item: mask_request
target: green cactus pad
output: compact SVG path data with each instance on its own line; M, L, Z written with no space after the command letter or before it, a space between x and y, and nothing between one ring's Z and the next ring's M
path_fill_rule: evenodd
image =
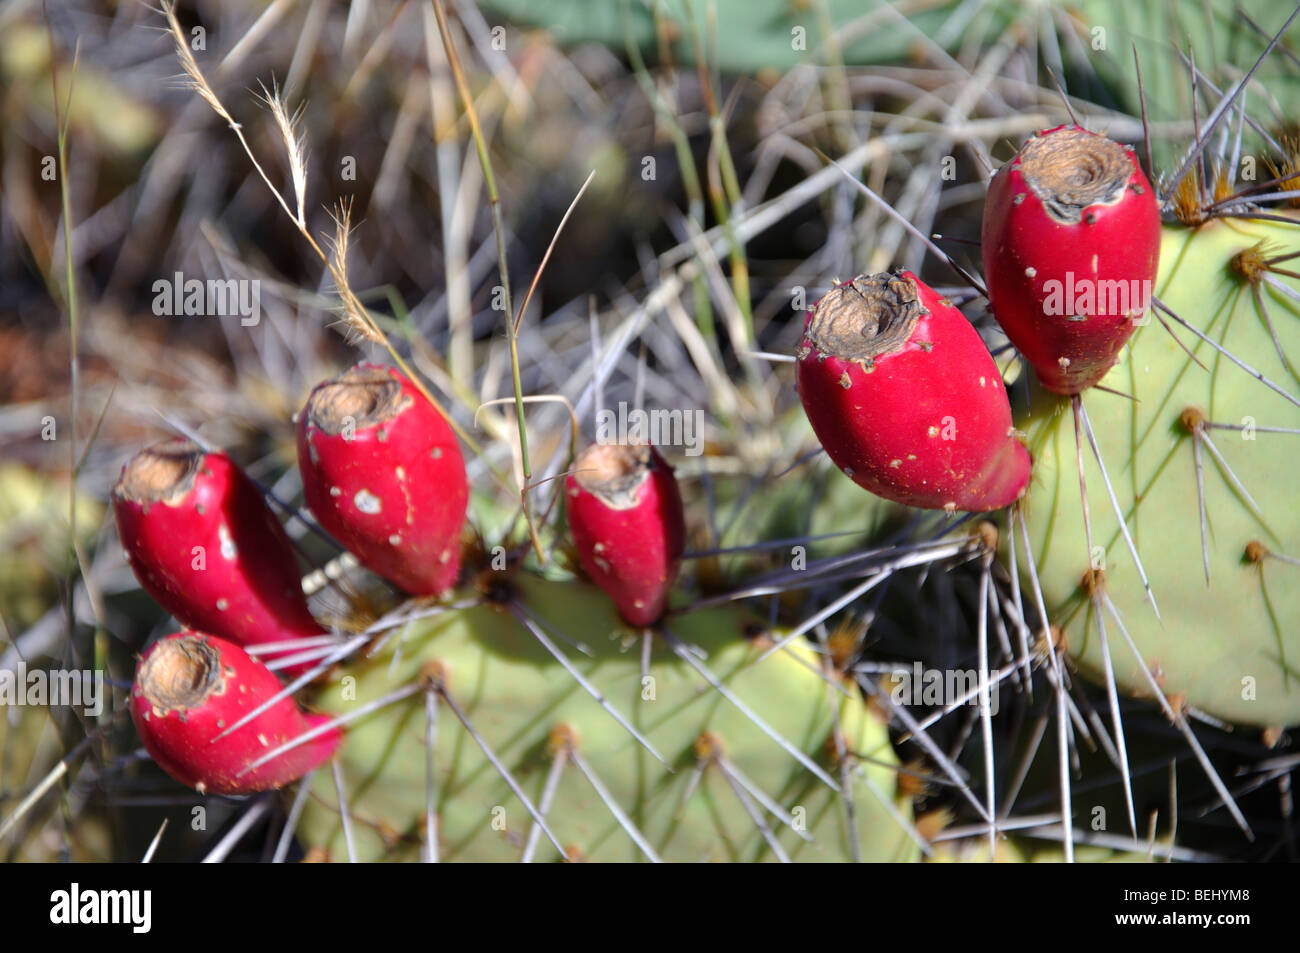
M793 860L832 861L852 858L845 806L837 795L754 725L657 638L646 681L642 682L640 638L624 633L606 597L591 585L522 575L516 579L519 603L544 625L553 642L664 757L667 767L640 746L507 610L483 605L412 624L371 659L355 662L315 697L316 707L343 714L417 680L430 663L440 663L448 693L531 799L539 805L553 758L547 741L561 724L574 730L585 762L662 859L680 861L777 859L716 762L708 764L687 798L698 766L697 741L705 731L720 740L727 760L791 816L812 839L806 842L779 819L764 811L764 820ZM836 712L853 759L852 807L860 857L880 861L914 860L919 852L909 833L911 808L895 794L895 760L883 720L850 689L842 695L820 676L814 655L802 648L757 662L767 642L744 638L749 615L732 607L696 611L668 623L679 640L707 651L706 665L783 736L837 779L842 775L827 752ZM357 859L418 859L421 850L426 802L425 692L355 722L342 752L342 771ZM529 814L444 701L439 706L435 753L442 860L511 861L520 859L533 822ZM564 763L546 819L562 845L584 860L635 861L645 857L574 763ZM323 770L317 776L298 831L308 847L323 847L333 861L348 858L333 780ZM541 835L534 859L554 862L560 853ZM590 657L562 639L564 635L586 643Z
M1094 547L1104 547L1105 588L1166 695L1184 694L1191 704L1222 719L1254 725L1283 725L1300 720L1300 566L1270 557L1256 563L1244 559L1248 544L1258 541L1270 552L1300 557L1300 508L1296 507L1294 470L1300 435L1214 428L1205 432L1260 509L1260 520L1206 444L1201 444L1210 575L1207 586L1203 562L1193 438L1179 419L1192 406L1212 421L1247 428L1300 428L1300 409L1184 328L1169 322L1179 338L1206 367L1201 369L1155 319L1139 329L1102 385L1137 397L1137 402L1093 389L1083 399L1117 497L1126 514L1161 613L1159 621L1145 596L1085 436L1084 458ZM1216 220L1198 229L1165 228L1156 293L1175 313L1293 395L1300 394L1300 382L1283 364L1249 285L1231 269L1232 257L1263 242L1269 255L1300 251L1300 232L1290 224L1239 220ZM1071 653L1093 675L1103 672L1102 648L1091 601L1080 587L1089 564L1081 506L1073 418L1068 400L1039 392L1017 424L1028 433L1036 464L1026 512L1049 615L1065 627ZM1292 362L1300 358L1300 303L1265 284L1259 294L1284 352ZM1103 617L1120 690L1150 695L1148 683L1109 612ZM1273 278L1294 288L1300 283L1276 273Z

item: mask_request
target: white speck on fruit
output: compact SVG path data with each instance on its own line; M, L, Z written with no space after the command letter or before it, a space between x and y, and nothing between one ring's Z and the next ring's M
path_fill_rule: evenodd
M390 545L397 546L401 545L401 538L399 534L392 534L388 539Z
M986 376L980 376L978 380L979 380L979 386L982 388L986 386Z
M341 496L341 489L336 486L330 488L330 495L333 497L337 497Z
M602 553L605 549L604 543L598 542L593 545L593 552L598 553Z
M914 454L908 454L907 459L910 461L915 461L918 457Z
M257 736L259 743L264 747L268 747L269 743L265 735L260 732Z
M382 505L378 497L371 493L366 489L361 489L354 495L354 503L357 509L362 512L371 515L375 515L381 513Z
M444 564L448 563L451 557L451 551L446 549L439 554L439 560L440 564Z
M1096 274L1098 270L1098 255L1094 253L1091 259L1091 265L1093 273Z
M434 459L441 459L442 455L442 450L440 447L436 447L431 450L431 457Z
M891 459L889 466L892 468L897 468L901 466L901 459Z
M404 480L406 476L404 468L400 466L396 466L395 471L396 477L400 480Z
M928 436L932 438L939 436L939 429L937 426L931 425L927 431Z
M1036 277L1036 269L1031 266L1025 269L1025 276L1032 279L1032 278Z
M1063 356L1058 358L1058 365L1063 368L1068 368L1071 362L1069 358Z
M593 558L595 563L603 572L608 572L610 569L609 563L599 556Z
M227 599L223 598L219 598L216 603L217 610L224 611L228 608L228 603Z
M309 442L309 457L310 461L314 466L319 464L319 455L316 447L314 443Z
M221 555L228 560L234 560L237 554L237 548L233 540L230 535L228 528L225 524L219 524L218 529Z

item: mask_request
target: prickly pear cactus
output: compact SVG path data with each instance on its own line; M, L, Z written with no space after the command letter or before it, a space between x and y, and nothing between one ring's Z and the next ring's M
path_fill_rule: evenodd
M1249 265L1300 249L1296 227L1285 223L1235 219L1211 221L1196 229L1165 227L1155 295L1180 318L1254 369L1249 371L1161 312L1173 335L1154 318L1139 330L1102 384L1136 400L1093 389L1083 399L1120 508L1127 518L1161 615L1153 611L1120 530L1098 466L1090 452L1083 452L1095 567L1104 570L1104 588L1163 692L1228 721L1258 725L1293 724L1300 716L1300 605L1299 568L1265 553L1295 556L1300 550L1300 522L1291 470L1296 435L1267 430L1300 426L1298 405L1257 378L1259 373L1294 396L1298 380L1279 354L1300 355L1300 316L1294 290L1300 282L1277 272L1252 271ZM1065 628L1072 654L1094 674L1105 669L1094 604L1082 587L1089 565L1080 497L1073 417L1068 399L1040 392L1019 425L1028 432L1036 464L1026 512L1049 615ZM1137 695L1151 690L1112 613L1103 617L1118 684Z
M644 674L641 635L629 636L605 596L592 585L520 574L498 595L519 608L488 602L409 625L372 657L362 656L317 693L316 706L345 715L406 686L438 685L432 764L439 859L472 861L559 860L615 861L912 860L918 857L908 800L895 793L895 764L884 721L848 682L824 678L816 656L800 648L754 665L770 643L738 608L703 609L668 622L680 645L704 650L703 665L825 777L820 777L779 745L656 635ZM318 772L298 830L303 842L334 859L359 859L417 859L425 851L430 690L422 690L355 724L340 758L347 822L327 771ZM592 698L521 621L527 617L662 758L662 763ZM468 722L547 823L545 833L466 727ZM827 782L845 786L843 798Z

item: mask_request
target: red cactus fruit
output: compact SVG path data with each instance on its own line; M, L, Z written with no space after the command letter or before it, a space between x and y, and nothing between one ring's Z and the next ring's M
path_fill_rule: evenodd
M1008 398L996 364L967 318L909 271L893 275L862 276L835 286L809 312L797 354L797 387L812 428L833 462L859 485L882 497L907 505L935 509L985 511L1009 505L1025 491L1030 475L1029 453L1015 438Z
M308 609L292 544L255 484L223 453L206 453L193 443L179 438L152 446L136 454L124 467L111 496L119 534L136 577L147 592L186 627L212 633L245 647L325 634ZM267 657L293 653L287 649Z
M672 469L653 447L594 444L582 452L567 479L569 526L583 569L615 603L624 622L637 627L651 626L663 616L670 590L677 575L685 545L685 526L682 500Z
M329 720L329 716L303 713L291 697L285 697L246 724L217 741L216 736L279 692L283 686L272 672L233 643L212 636L190 632L176 632L156 642L138 664L131 697L131 715L139 735L151 757L174 779L203 793L242 794L278 788L295 780L332 757L343 737L336 727L243 774L246 768L267 753Z
M1148 311L1159 257L1160 217L1156 196L1131 148L1076 126L1062 126L1039 133L996 173L990 185L982 222L982 256L992 311L1009 338L1032 365L1044 387L1059 394L1076 394L1099 381L1116 361L1120 350Z
M405 591L420 595L440 594L456 582L460 565L460 542L468 501L468 479L457 439L448 422L405 376L393 369L361 363L336 378L317 384L297 420L297 443L306 501L320 523L366 566Z

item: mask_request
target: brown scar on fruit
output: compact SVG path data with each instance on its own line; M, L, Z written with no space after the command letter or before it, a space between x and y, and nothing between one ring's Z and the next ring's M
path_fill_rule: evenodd
M919 293L915 283L900 276L888 275L857 276L850 282L836 286L818 301L805 334L802 353L815 348L820 357L833 356L862 365L864 371L871 371L875 358L901 350L907 342L921 316L926 313L920 302Z
M1078 224L1089 206L1118 204L1123 198L1134 169L1123 147L1112 140L1076 129L1065 129L1048 136L1035 137L1024 144L1019 154L1018 165L1029 186L1052 218L1063 224Z
M169 502L183 498L192 489L202 463L204 453L198 445L187 440L159 444L137 453L127 464L113 491L114 498L140 503Z
M330 435L338 435L346 429L363 429L392 420L412 403L412 399L402 393L401 383L381 368L357 366L317 388L306 407L310 424Z

